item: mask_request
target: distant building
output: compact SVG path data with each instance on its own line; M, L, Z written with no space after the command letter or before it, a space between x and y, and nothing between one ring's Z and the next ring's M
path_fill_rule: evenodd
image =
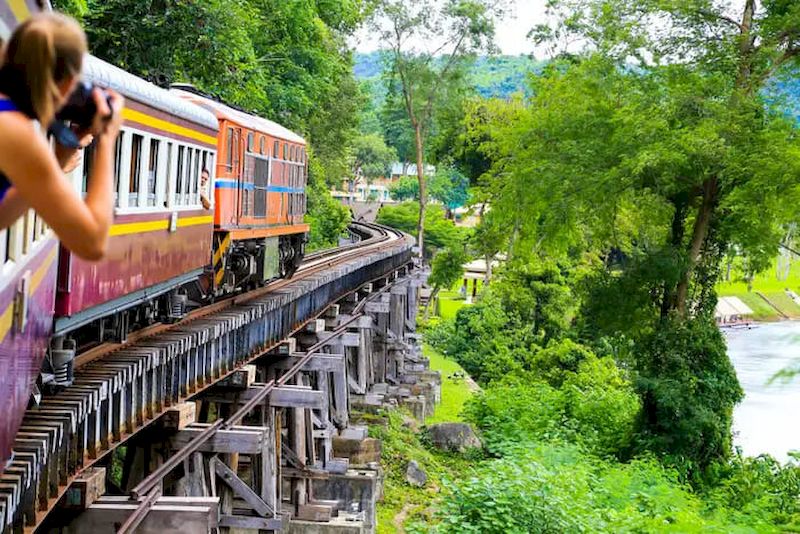
M729 325L747 322L754 312L743 302L738 297L719 297L715 312L715 318L718 325Z
M354 202L376 202L389 203L394 202L390 195L390 187L404 176L417 178L417 166L413 164L404 164L397 162L392 165L390 177L377 178L368 184L363 177L348 178L343 181L340 189L335 189L331 191L332 196L347 204ZM435 165L426 165L426 175L430 176L435 173Z

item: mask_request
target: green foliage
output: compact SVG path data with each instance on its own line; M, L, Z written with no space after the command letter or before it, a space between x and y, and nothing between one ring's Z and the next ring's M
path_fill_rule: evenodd
M460 228L456 227L452 221L445 219L443 207L429 204L426 208L426 215L428 222L425 228L425 239L426 253L430 255L435 249L455 246L465 240L465 232ZM417 222L419 215L419 206L411 201L394 205L384 205L380 210L377 216L377 222L399 229L413 235L417 234Z
M338 246L339 238L344 232L350 220L350 214L346 208L331 197L324 180L324 173L320 164L313 153L309 152L309 176L307 188L307 206L308 210L305 219L310 226L309 241L306 247L307 253L319 249Z
M757 518L761 523L779 525L783 531L797 531L800 527L800 500L796 499L800 491L800 468L796 463L783 465L770 456L760 456L756 458L745 457L738 451L729 463L715 465L713 485L709 484L705 492L706 499L716 507L729 507L734 516Z
M431 273L427 282L429 286L439 290L452 287L462 278L464 271L464 265L467 261L467 257L464 252L463 247L456 246L440 250L434 257L431 263Z
M383 497L378 506L378 518L377 533L382 534L393 534L403 527L405 522L421 521L426 523L430 521L431 505L439 496L442 487L448 486L451 479L468 475L471 470L471 462L460 456L426 448L421 439L421 433L410 429L405 423L411 416L398 410L392 410L365 420L369 425L370 437L381 439L381 463L385 473L383 484ZM428 476L428 482L424 488L413 487L405 481L405 471L410 460L415 460Z
M532 362L531 355L536 350L562 338L568 325L572 307L571 293L558 269L552 266L526 266L505 271L503 278L490 286L476 305L464 308L457 313L453 335L442 344L437 346L447 354L452 355L478 382L485 383L502 377L507 374L531 369Z
M389 187L389 191L390 197L394 200L402 202L408 200L419 200L419 182L417 178L409 176L403 176Z
M449 211L464 206L467 202L469 181L463 174L456 169L451 167L440 167L434 176L430 178L428 184L430 197L442 203Z
M710 511L700 498L678 482L676 474L652 459L636 460L625 465L599 460L576 447L568 445L538 444L519 448L508 456L484 463L475 475L458 483L437 513L438 523L430 531L444 533L535 533L594 532L614 534L621 532L662 533L698 533L702 532L727 533L780 532L777 528L723 505Z
M374 134L369 134L357 137L352 148L353 154L353 171L356 176L362 176L369 182L382 177L390 177L392 165L398 156L395 151L387 146L381 136Z
M712 319L701 317L689 320L669 318L636 348L640 353L636 360L636 385L643 403L639 448L665 456L668 462L690 475L698 476L716 461L729 457L731 449L731 429L733 406L742 399L743 394L732 365L727 355L724 339Z
M532 370L491 384L483 395L476 397L467 408L468 417L483 431L490 451L501 454L521 444L552 440L579 443L601 456L625 456L631 447L641 403L631 385L610 357L599 358L584 348L567 341L556 346L541 350L530 356Z

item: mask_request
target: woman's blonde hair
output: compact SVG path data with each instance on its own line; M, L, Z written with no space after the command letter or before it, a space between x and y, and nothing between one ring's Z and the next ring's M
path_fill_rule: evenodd
M41 124L46 127L53 120L55 113L55 100L61 96L57 84L68 78L78 76L82 68L83 58L87 51L87 41L85 33L75 20L57 13L49 12L34 15L19 26L11 36L4 50L2 64L4 74L11 74L17 80L27 86L30 106Z

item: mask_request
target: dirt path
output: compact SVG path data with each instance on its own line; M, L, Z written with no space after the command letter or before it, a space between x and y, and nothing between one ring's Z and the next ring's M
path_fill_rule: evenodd
M394 517L392 522L395 527L395 531L401 534L405 534L404 524L410 512L414 505L410 503L406 503L400 511Z

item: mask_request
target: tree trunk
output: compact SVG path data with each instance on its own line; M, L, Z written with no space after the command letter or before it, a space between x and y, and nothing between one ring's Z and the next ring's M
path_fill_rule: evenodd
M437 299L440 288L436 287L432 292L426 304L424 313L423 317L423 321L426 322L428 321L429 317L430 308L432 304Z
M684 238L685 228L684 224L687 211L687 200L683 198L672 199L674 210L670 235L670 241L674 253L679 253ZM661 319L666 318L669 313L675 306L676 301L675 284L665 280L664 284L661 308Z
M418 240L419 254L420 258L424 257L424 239L425 217L425 209L427 201L426 186L426 180L424 170L424 153L422 131L421 125L418 122L414 124L415 134L416 159L417 163L417 174L419 185L419 206L420 208L417 229L418 233Z
M711 177L704 182L702 200L695 221L687 258L687 264L681 279L678 284L676 294L676 308L681 316L687 316L687 300L690 280L699 258L702 246L708 234L717 196L717 177Z
M485 286L488 286L490 284L492 276L492 264L493 258L491 254L485 254L486 269L484 283Z

